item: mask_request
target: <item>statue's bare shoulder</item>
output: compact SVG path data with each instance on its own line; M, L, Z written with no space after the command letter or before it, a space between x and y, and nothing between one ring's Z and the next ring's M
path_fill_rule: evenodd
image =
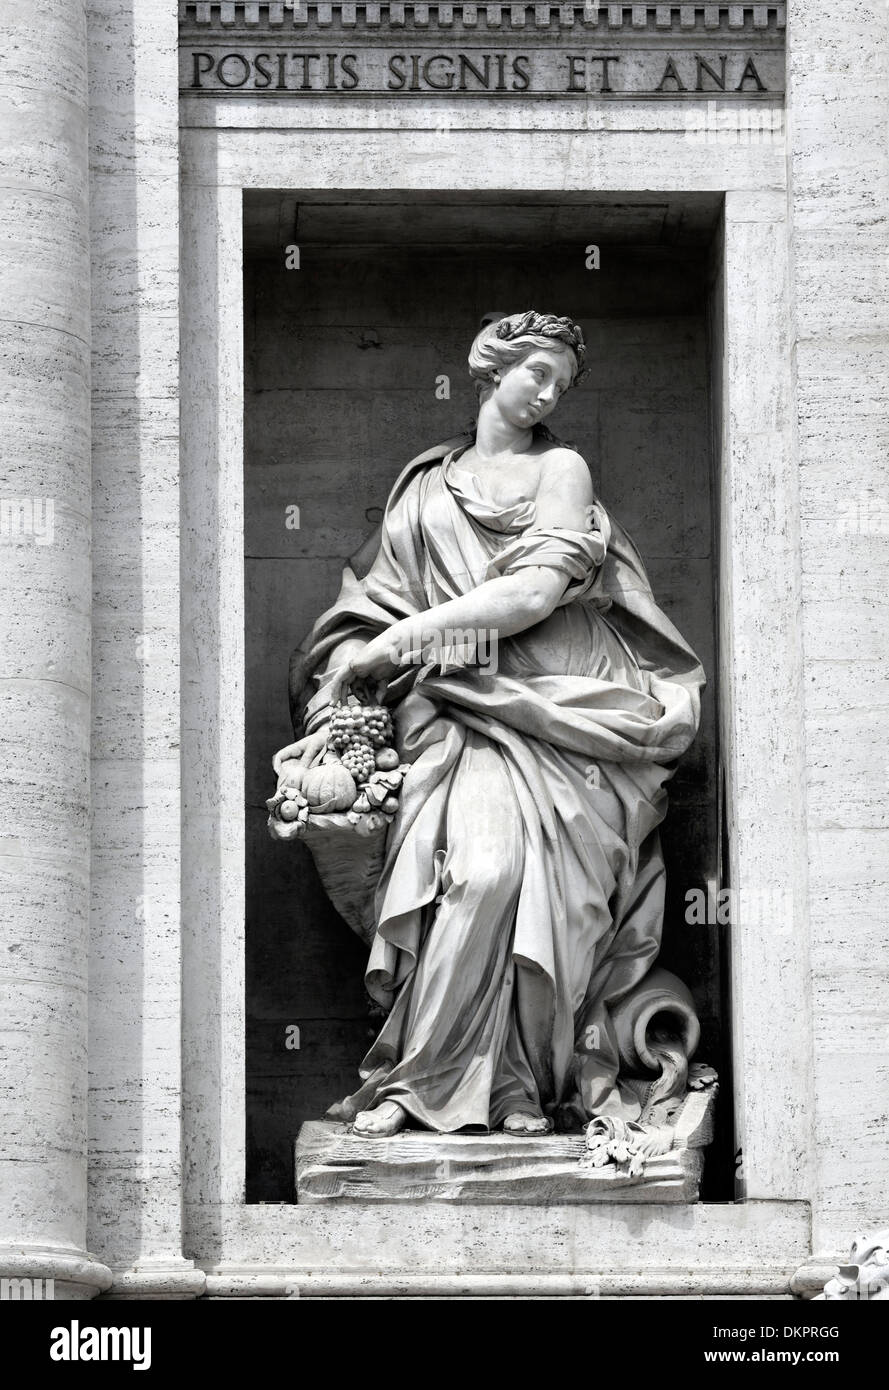
M554 504L560 501L569 511L590 506L594 499L593 483L587 462L579 452L567 446L554 445L541 455L537 500L539 504L551 500Z

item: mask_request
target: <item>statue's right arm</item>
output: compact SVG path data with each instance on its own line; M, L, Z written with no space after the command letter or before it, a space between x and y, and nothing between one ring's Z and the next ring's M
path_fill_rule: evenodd
M280 783L283 763L293 760L297 761L310 768L320 762L326 750L327 740L327 730L330 714L329 689L336 673L344 667L346 663L368 644L362 638L349 638L338 644L330 653L323 671L318 674L319 688L307 705L303 722L304 731L301 737L277 751L273 757L273 767ZM293 732L299 732L296 725Z
M327 678L343 667L366 646L366 639L354 637L345 640L332 649L323 668L315 673L318 690L307 704L303 724L306 734L320 727L325 727L329 719L329 702L327 688L330 683ZM380 552L383 522L379 522L356 552L350 556L347 566L358 580L365 579Z
M331 652L325 664L323 672L316 673L318 688L316 692L307 704L304 719L304 730L310 734L319 728L326 728L330 715L330 690L336 672L340 671L351 659L362 651L368 645L365 638L353 637L340 642Z

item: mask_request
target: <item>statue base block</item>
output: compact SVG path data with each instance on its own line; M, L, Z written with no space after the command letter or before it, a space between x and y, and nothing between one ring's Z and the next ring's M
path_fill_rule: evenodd
M676 1117L674 1147L666 1153L646 1160L642 1173L631 1177L621 1165L585 1166L587 1148L584 1135L513 1136L505 1134L439 1134L424 1130L406 1130L391 1138L373 1139L353 1134L347 1124L317 1120L303 1124L296 1142L296 1182L298 1203L340 1202L355 1203L444 1202L478 1204L554 1205L599 1202L648 1203L692 1203L698 1201L705 1146L711 1139L715 1088L688 1092Z

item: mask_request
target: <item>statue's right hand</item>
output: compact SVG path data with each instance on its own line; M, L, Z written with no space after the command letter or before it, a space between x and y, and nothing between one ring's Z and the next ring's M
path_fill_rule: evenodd
M280 778L284 763L294 759L307 769L318 764L326 751L327 741L327 729L322 728L279 750L273 757L273 768L276 774Z

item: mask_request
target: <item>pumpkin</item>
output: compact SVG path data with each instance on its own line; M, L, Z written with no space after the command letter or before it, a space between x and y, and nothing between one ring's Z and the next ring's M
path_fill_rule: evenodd
M316 813L323 814L346 810L351 808L358 794L356 783L346 768L340 762L320 765L305 772L302 779L301 792Z

